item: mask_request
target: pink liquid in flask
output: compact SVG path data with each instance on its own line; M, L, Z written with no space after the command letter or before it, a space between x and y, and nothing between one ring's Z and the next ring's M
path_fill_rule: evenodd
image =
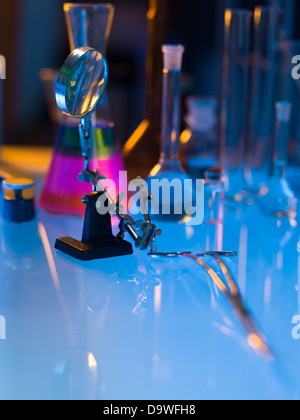
M84 164L84 160L81 154L81 150L79 133L77 125L68 123L61 126L59 132L58 137L51 164L40 199L40 205L42 209L51 213L84 216L86 207L81 202L84 194L90 193L92 188L90 184L78 180L79 173L83 170ZM99 122L93 130L93 149L92 158L90 162L90 168L95 169L99 168L101 174L114 181L118 192L119 184L119 172L125 170L120 151L115 141L113 124Z

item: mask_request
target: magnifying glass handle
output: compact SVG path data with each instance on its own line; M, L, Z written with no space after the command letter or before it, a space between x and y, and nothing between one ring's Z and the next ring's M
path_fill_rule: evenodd
M81 124L79 125L79 129L81 145L82 156L85 158L85 165L84 170L88 171L89 169L89 164L91 157L92 148L91 133L91 120L90 115L89 115L84 118L81 119Z

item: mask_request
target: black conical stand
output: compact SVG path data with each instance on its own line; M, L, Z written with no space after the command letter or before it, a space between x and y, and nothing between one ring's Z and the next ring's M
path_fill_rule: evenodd
M96 206L97 201L105 193L101 192L94 192L89 196L87 197L85 218L84 223L82 239L83 240L79 241L70 237L64 237L56 240L55 248L60 251L70 256L79 260L86 261L115 257L133 254L133 249L130 243L122 239L115 237L112 232L111 217L109 213L102 215L98 213Z

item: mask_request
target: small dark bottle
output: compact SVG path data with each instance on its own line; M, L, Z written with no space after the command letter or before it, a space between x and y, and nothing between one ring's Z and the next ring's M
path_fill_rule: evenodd
M3 219L10 222L19 223L27 222L32 221L35 217L34 192L34 181L30 179L18 178L8 178L3 181L2 184L4 196L3 209Z

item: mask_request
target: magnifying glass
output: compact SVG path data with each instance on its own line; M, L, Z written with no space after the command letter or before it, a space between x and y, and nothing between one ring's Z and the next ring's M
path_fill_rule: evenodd
M86 47L81 47L73 51L64 63L59 73L56 86L56 101L59 108L64 114L82 120L79 126L82 154L85 159L84 171L89 172L89 164L92 152L91 129L91 115L96 109L103 96L107 85L108 77L108 65L106 59L102 53L94 49Z

